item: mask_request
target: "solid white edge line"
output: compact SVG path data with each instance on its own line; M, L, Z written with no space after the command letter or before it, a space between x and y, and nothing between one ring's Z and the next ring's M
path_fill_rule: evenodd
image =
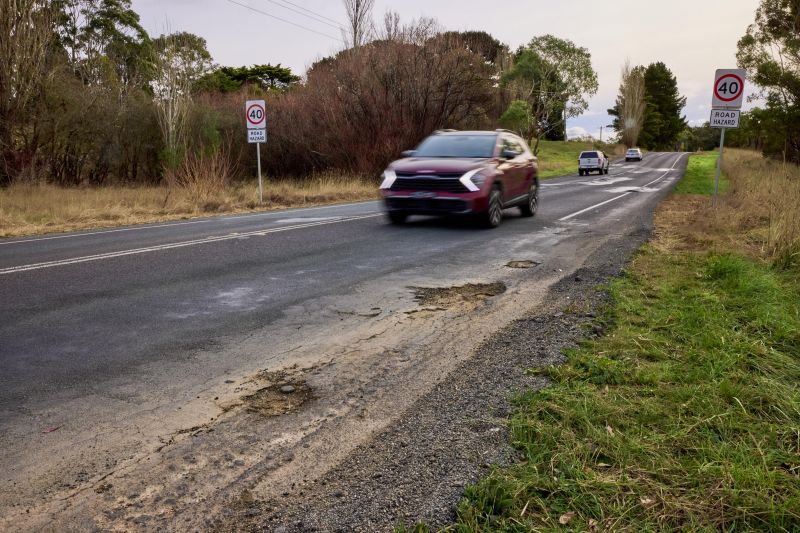
M628 192L621 195L588 207L579 211L558 219L558 221L565 221L596 208L614 201L632 193ZM647 187L659 181L672 171L680 159L682 157L688 153L681 153L675 160L669 170L665 172L658 178L641 187Z
M368 200L363 202L355 202L344 204L336 204L324 206L278 210L242 215L231 215L200 220L188 221L176 221L159 224L101 230L92 232L84 232L31 238L19 240L7 241L0 241L0 246L69 238L75 238L113 233L154 229L167 227L236 220L259 217L274 216L280 216L288 214L340 207L346 207L364 204L377 201L378 200Z
M80 257L18 266L0 269L0 275L10 274L87 262L165 250L236 239L253 236L259 236L292 230L359 220L380 216L384 213L371 214L328 221L321 221L290 226L257 230L249 232L210 237L161 245Z

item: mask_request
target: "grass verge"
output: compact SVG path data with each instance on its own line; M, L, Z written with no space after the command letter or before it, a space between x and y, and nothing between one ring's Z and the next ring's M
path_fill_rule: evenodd
M686 172L682 180L676 186L675 192L681 194L696 194L709 195L713 194L716 165L719 152L706 152L690 156L688 163ZM720 192L724 192L728 190L729 182L723 173L720 178L720 184L719 188Z
M228 185L201 196L189 188L160 186L144 187L103 187L65 188L49 185L33 185L19 184L0 190L0 237L8 237L156 222L220 214L238 213L295 207L304 207L344 202L377 199L377 184L365 180L333 175L323 175L299 182L284 180L266 180L264 188L264 207L259 206L257 185L252 183Z
M800 342L800 272L781 260L781 249L764 247L770 240L770 225L789 226L793 214L770 212L769 204L784 201L775 194L791 194L793 184L784 180L794 169L779 169L754 154L741 151L729 159L730 193L712 210L707 196L695 195L709 171L707 155L694 158L698 174L658 209L656 237L630 263L627 275L609 285L614 304L605 314L608 334L568 352L566 365L544 369L553 386L519 396L511 426L513 441L526 455L525 463L497 471L467 491L451 531L538 531L542 530L637 531L683 530L704 531L800 531Z

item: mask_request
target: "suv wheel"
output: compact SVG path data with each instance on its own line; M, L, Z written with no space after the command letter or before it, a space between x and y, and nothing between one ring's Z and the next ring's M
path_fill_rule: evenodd
M538 184L536 180L534 180L530 187L526 202L519 207L523 217L531 217L535 215L537 210L538 204Z
M389 219L392 224L400 225L405 223L407 219L408 215L406 213L395 211L389 211L387 214Z
M584 172L583 170L579 170L579 176L584 176Z
M483 222L486 227L490 228L494 228L500 225L503 216L502 211L502 195L501 191L497 186L490 191L487 210L483 215Z

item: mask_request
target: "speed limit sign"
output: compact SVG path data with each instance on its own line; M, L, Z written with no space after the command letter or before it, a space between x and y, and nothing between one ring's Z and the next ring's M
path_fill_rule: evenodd
M245 104L247 128L250 129L264 129L266 126L265 100L248 100Z
M715 77L712 100L712 108L717 109L741 109L744 92L745 76L745 70L741 69L717 69Z

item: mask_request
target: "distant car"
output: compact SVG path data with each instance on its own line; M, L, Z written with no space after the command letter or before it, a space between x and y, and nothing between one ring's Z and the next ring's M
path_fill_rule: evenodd
M638 161L642 161L643 157L643 154L640 148L631 148L627 150L625 158L626 158L626 162L634 160Z
M579 176L588 175L591 171L596 171L600 174L608 174L610 166L609 160L607 156L604 152L598 150L596 151L585 151L580 153L579 160Z
M415 150L402 153L405 157L390 164L384 172L380 187L388 217L393 224L403 224L410 215L470 215L478 217L485 226L494 228L501 223L504 208L519 207L523 216L532 217L537 211L539 186L537 160L524 140L511 132L503 130L489 131L465 131L443 130L430 135Z

